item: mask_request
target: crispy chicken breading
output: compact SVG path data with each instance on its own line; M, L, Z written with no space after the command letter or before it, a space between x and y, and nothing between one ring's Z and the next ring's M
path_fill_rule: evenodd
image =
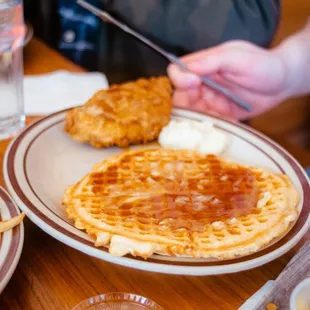
M112 146L126 147L131 144L146 143L157 139L162 128L169 122L172 106L171 85L167 77L153 77L149 79L140 79L134 82L129 82L118 85L112 85L109 89L98 91L84 106L75 108L68 112L66 118L65 131L71 135L74 140L81 142L87 142L98 148L102 148Z

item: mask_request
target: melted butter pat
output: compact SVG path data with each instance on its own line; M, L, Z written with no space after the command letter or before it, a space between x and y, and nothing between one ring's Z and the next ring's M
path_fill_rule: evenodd
M130 253L131 254L135 256L139 255L145 258L147 258L151 256L155 251L155 244L130 239L122 236L116 235L111 238L110 248L109 246L109 251L111 255L120 257Z
M163 128L159 136L158 140L160 145L165 148L178 149L184 149L196 151L202 154L220 154L224 152L228 145L229 141L228 135L221 131L215 128L213 123L208 121L202 122L195 121L175 120L171 120L167 126Z

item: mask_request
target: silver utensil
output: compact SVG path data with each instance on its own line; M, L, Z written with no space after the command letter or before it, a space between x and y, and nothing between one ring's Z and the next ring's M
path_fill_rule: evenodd
M126 25L117 20L105 11L99 9L90 4L83 0L77 0L77 3L97 16L106 22L110 22L117 26L124 31L129 34L130 34L152 48L169 60L170 62L175 64L183 70L187 72L192 73L185 63L181 61L178 57L166 51L151 41L135 31L130 28ZM225 88L213 81L207 77L199 77L203 83L213 89L222 94L248 112L252 112L252 107L247 103L235 95L229 90Z

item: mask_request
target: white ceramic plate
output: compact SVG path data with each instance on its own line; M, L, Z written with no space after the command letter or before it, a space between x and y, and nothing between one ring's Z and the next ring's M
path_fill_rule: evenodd
M288 234L279 241L256 254L238 259L223 261L177 258L154 255L147 261L129 256L120 258L111 256L105 248L97 248L93 246L93 240L83 232L75 228L67 218L61 203L64 191L67 186L76 182L83 176L90 171L93 165L112 155L121 152L119 148L96 149L88 145L80 144L72 140L63 130L66 111L56 113L44 118L25 129L11 144L6 153L4 163L4 176L8 189L18 205L30 219L45 231L60 241L85 253L110 262L144 270L175 274L200 275L206 275L236 272L256 267L275 259L289 250L298 242L308 229L310 221L309 212L310 193L308 180L303 170L295 160L284 150L274 142L257 132L242 125L200 114L183 110L175 109L173 113L173 117L199 120L212 119L216 126L229 133L233 137L226 156L238 162L259 166L276 172L285 173L289 175L300 196L300 201L298 207L301 212L297 221Z
M28 22L25 25L26 31L23 44L24 48L27 45L32 38L33 36L33 31L34 33L32 25Z
M17 226L10 230L4 232L0 234L0 294L7 284L16 268L18 262L22 251L24 238L24 233L23 222ZM0 210L1 220L7 220L19 214L19 211L11 199L6 191L0 186Z

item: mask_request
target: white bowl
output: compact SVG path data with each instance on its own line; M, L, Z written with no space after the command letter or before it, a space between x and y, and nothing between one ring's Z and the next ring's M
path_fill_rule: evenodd
M310 278L306 278L296 286L291 295L290 300L290 309L293 310L309 310L310 308Z

